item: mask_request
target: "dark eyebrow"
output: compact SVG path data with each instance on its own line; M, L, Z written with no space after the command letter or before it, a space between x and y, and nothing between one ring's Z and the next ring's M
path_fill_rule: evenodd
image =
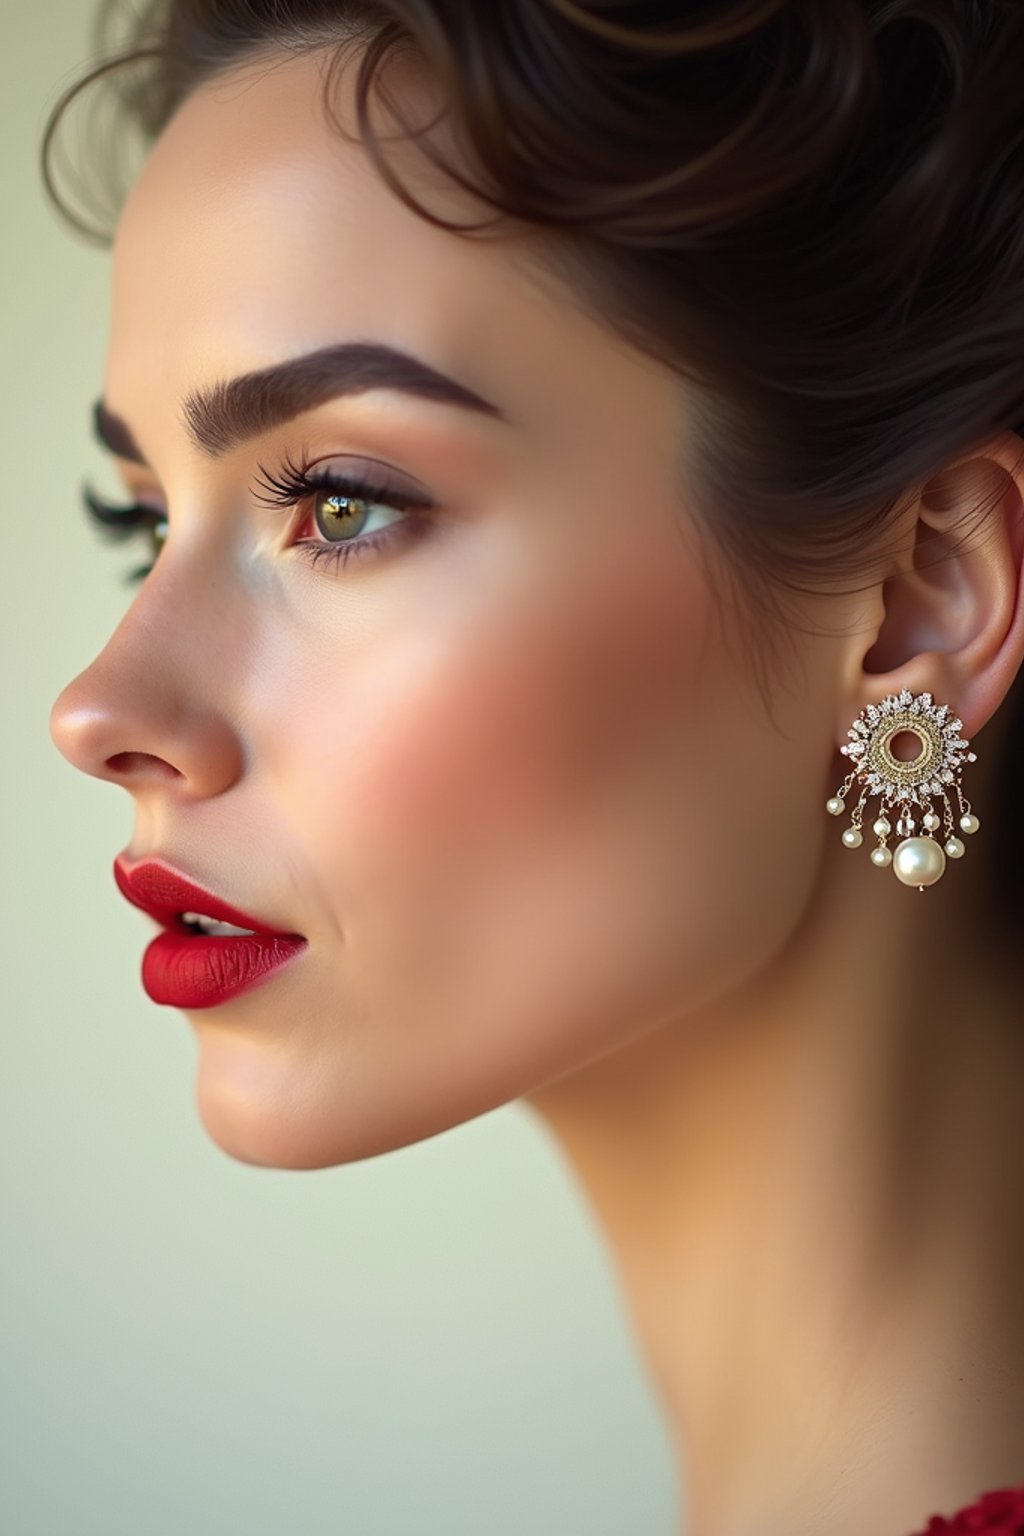
M343 343L323 348L186 394L180 401L183 423L189 439L199 451L211 458L220 458L235 447L282 424L328 400L380 388L396 390L507 421L502 410L473 391L408 354L379 343ZM108 409L101 398L93 407L94 432L99 441L115 454L149 468L127 423Z
M101 398L93 405L93 427L95 438L115 455L146 467L149 467L126 422L108 410Z

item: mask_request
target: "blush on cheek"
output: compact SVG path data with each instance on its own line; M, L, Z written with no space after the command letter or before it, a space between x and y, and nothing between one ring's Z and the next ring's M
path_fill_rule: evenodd
M429 669L413 663L404 687L392 686L386 706L363 717L357 772L347 777L347 804L356 840L392 849L397 858L414 858L432 848L451 860L459 849L537 833L563 803L567 787L578 785L580 693L573 695L572 674L531 647L507 643L437 658Z
M688 699L693 695L700 632L707 619L697 592L687 601L676 572L670 584L645 569L632 589L619 563L606 579L551 599L543 612L505 616L472 640L450 635L432 645L411 642L350 706L354 752L340 778L345 786L345 828L373 862L431 857L450 865L513 853L522 858L539 839L565 836L569 826L644 791L652 761L665 773L665 754L677 751Z

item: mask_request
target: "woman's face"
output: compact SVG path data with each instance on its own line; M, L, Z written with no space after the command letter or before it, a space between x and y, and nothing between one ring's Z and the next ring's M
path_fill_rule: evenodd
M321 65L310 55L232 74L198 89L166 128L125 203L114 247L112 329L102 393L107 411L127 422L143 463L116 455L128 493L168 513L167 541L105 648L56 700L51 727L60 749L82 770L125 786L136 809L126 860L159 857L269 926L306 936L306 949L263 981L220 1005L186 1010L199 1044L197 1105L208 1134L238 1160L290 1168L340 1164L422 1139L556 1080L664 1023L682 1021L766 964L797 924L822 858L836 665L834 646L808 648L798 686L776 694L769 723L750 662L757 635L727 621L701 568L677 465L686 406L678 381L537 280L521 235L472 240L434 228L403 206L317 109ZM496 412L382 382L345 395L320 372L320 396L249 391L247 416L232 436L202 420L194 398L228 381L316 351L358 344L391 348L452 379ZM383 493L347 509L323 490L285 508L258 499L289 461L370 480ZM439 185L412 151L395 160L415 192ZM339 541L352 545L344 565L329 559Z

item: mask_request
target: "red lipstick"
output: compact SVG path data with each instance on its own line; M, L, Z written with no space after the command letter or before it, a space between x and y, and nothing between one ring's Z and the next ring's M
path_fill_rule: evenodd
M273 929L189 879L161 859L148 858L131 865L119 854L112 865L116 882L127 900L157 920L165 930L147 946L142 963L142 984L150 998L158 1003L191 1010L218 1006L263 981L307 947L306 937ZM184 913L253 931L243 935L206 934L198 921L184 919Z

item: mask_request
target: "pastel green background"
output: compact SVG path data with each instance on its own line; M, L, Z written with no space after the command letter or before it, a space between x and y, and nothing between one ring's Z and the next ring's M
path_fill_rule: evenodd
M101 648L132 596L119 580L137 552L101 545L78 509L78 484L88 475L100 493L123 500L106 457L89 440L88 409L102 382L110 258L67 232L45 201L35 164L45 111L89 54L91 6L79 0L16 7L7 0L2 35L3 340L2 703L2 1102L0 1530L7 1536L490 1536L666 1536L676 1528L676 1488L665 1433L635 1353L607 1250L559 1153L523 1107L514 1104L412 1148L359 1164L310 1172L263 1170L232 1162L204 1133L193 1105L194 1039L183 1015L149 1003L138 976L149 925L116 892L110 861L133 833L133 804L123 789L77 774L52 747L46 720L55 695Z

